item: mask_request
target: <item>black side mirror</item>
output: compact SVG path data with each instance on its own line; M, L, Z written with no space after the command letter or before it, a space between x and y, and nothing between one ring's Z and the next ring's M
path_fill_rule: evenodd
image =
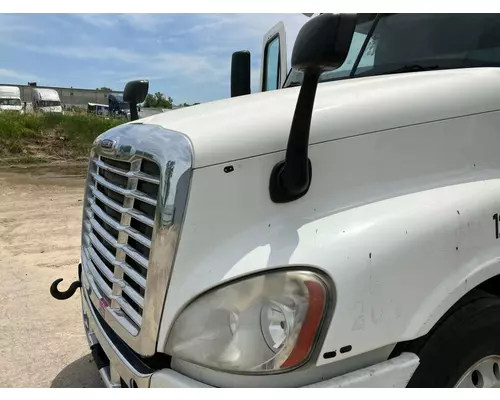
M232 54L231 67L231 97L235 97L243 95L251 94L251 77L250 66L251 56L249 51L239 51Z
M149 80L135 80L127 83L124 89L123 97L124 101L130 104L131 121L138 120L138 115L137 104L144 102L148 93L149 87Z
M309 189L312 177L312 166L308 157L309 135L314 102L319 78L324 71L333 70L341 66L346 60L354 32L357 18L356 14L323 14L308 21L300 30L294 45L291 60L293 69L303 71L304 75L293 118L288 141L285 160L275 165L271 174L269 187L271 200L277 203L281 203L293 201L305 195Z

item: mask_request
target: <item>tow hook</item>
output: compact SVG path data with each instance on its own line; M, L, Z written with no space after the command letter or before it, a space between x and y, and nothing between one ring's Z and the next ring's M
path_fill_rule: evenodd
M64 300L68 299L72 297L76 291L76 290L82 286L81 281L74 281L70 286L67 291L63 292L59 291L57 287L59 283L63 281L63 278L58 278L60 279L57 279L51 284L50 289L50 294L56 299L60 300Z

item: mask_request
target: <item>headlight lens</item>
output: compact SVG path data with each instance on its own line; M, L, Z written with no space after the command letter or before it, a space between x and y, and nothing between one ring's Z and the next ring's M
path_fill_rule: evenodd
M188 361L205 366L225 370L252 373L277 371L295 367L305 361L310 354L325 312L328 293L325 283L317 274L307 271L278 271L248 278L213 290L199 297L186 308L175 321L167 343L167 353Z

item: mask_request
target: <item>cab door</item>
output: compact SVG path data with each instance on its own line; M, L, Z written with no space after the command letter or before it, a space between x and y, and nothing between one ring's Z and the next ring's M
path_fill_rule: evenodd
M260 83L260 91L266 91L280 89L284 83L288 72L287 61L287 57L286 36L284 23L280 21L264 35L263 44Z

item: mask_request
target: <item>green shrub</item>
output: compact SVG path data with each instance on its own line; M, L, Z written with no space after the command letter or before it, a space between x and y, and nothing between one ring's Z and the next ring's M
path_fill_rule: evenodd
M0 112L0 158L7 160L11 159L22 160L65 159L72 160L88 157L89 151L93 141L97 136L113 127L120 125L127 121L116 119L107 119L99 116L84 114L67 115L57 114L23 114L8 112Z

